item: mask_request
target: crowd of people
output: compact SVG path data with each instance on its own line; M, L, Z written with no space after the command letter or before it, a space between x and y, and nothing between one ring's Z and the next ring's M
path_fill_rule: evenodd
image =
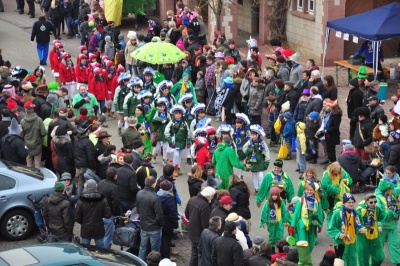
M81 243L89 243L93 238L97 246L111 248L116 216L127 215L134 210L140 215L141 238L138 256L156 266L161 258L174 260L177 252L170 248L180 229L179 220L187 225L191 248L190 265L298 265L312 265L310 256L325 222L328 234L334 243L334 250L328 250L320 265L336 265L334 259L342 259L345 265L382 265L384 242L388 243L391 263L400 265L398 242L400 151L400 104L394 96L395 105L388 119L378 97L380 83L367 75L365 66L361 66L357 77L349 81L349 92L345 103L338 103L338 89L332 76L322 77L318 67L310 58L303 68L299 53L283 48L280 40L274 39L270 41L275 53L264 55L268 65L262 69L262 59L255 39L248 40L248 55L243 59L233 40L227 40L222 32L216 31L212 43L208 42L206 29L199 10L177 3L175 13L170 10L162 26L149 19L147 36L130 30L125 38L112 21L105 21L104 11L95 0L90 7L84 0L78 7L79 18L70 19L67 11L77 7L74 1L53 0L32 29L40 29L45 25L46 31L33 30L31 40L37 40L40 65L31 72L1 59L0 141L0 158L37 168L43 165L54 172L59 179L45 206L44 213L50 229L50 241L72 241L74 222L81 224ZM130 54L149 42L171 42L186 53L186 57L175 64L153 65L135 59ZM364 190L377 166L370 161L378 155L385 172L374 193L368 193L356 208L353 194ZM173 178L181 175L182 156L192 168L187 180L190 199L181 199ZM250 210L250 187L243 178L244 171L251 172L257 207L262 207L261 217L252 217ZM297 192L287 171L283 170L284 160L291 160L294 152L300 178ZM68 38L80 37L80 47L65 47L60 38L60 26L64 18L68 29ZM116 119L122 147L111 145L107 117ZM342 105L346 105L350 123L349 140L341 140ZM268 241L258 236L251 240L249 232L256 219L268 232ZM55 81L48 82L44 73L48 58ZM297 245L293 249L284 238L285 227ZM326 169L320 177L314 166L319 158ZM270 170L270 152L278 152L278 158ZM163 171L160 176L151 165L162 161ZM74 61L67 49L79 49L80 55ZM188 200L184 214L179 214L177 206ZM341 143L343 151L337 159L336 147ZM56 37L49 53L50 33ZM211 125L212 118L221 124L216 129Z

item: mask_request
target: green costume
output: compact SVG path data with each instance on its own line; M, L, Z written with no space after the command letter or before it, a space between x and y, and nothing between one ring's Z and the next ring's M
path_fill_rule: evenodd
M123 109L124 115L125 117L134 116L136 108L141 102L137 97L138 95L139 94L135 92L135 93L130 92L130 93L126 95L123 105Z
M289 223L290 221L289 215L285 203L281 198L281 207L279 208L277 204L273 203L274 206L270 206L268 201L265 202L261 213L261 217L260 228L265 224L267 225L267 229L269 233L268 241L274 249L276 247L276 243L284 237L284 223Z
M378 228L378 226L385 217L385 213L383 213L382 209L376 206L373 210L369 208L364 200L359 203L357 210L359 216L360 215L362 224L367 228L366 234L362 235L363 234L357 235L357 248L359 264L361 266L377 266L381 265L384 260L384 255L383 244L379 236L380 234Z
M184 80L182 79L176 83L171 89L171 94L175 96L176 101L179 102L180 97L185 93L191 93L193 96L193 103L194 105L198 103L194 87L191 81L189 80L186 82L182 81Z
M88 114L87 113L88 116L95 115L94 110L93 112L94 107L98 106L98 103L96 98L93 94L89 93L87 93L84 95L80 94L82 93L78 93L73 97L72 104L72 105L75 110L75 116L78 117L79 117L80 113L80 109L83 107L87 108ZM84 99L87 95L90 99L89 101L85 101Z
M184 120L185 119L181 119L181 121L176 121L174 118L173 120L169 122L165 129L164 133L167 141L171 146L171 144L173 145L175 149L185 149L188 140L189 134L189 128L187 124Z
M345 266L353 266L357 265L357 246L356 235L359 231L359 227L360 219L359 215L355 211L351 213L344 212L346 216L344 219L345 223L342 222L343 210L342 202L338 202L336 205L331 218L328 225L327 232L329 236L333 239L335 247L338 247L338 245L343 245L344 249L342 257ZM350 238L345 237L341 240L339 237L342 232ZM357 220L354 216L354 213L356 213Z
M342 195L346 192L350 192L345 190L345 182L341 180L347 180L347 187L350 187L352 183L352 179L346 171L342 169L340 174L330 178L328 170L324 172L321 182L322 188L327 198L329 205L329 209L326 211L327 215L327 221L329 222L332 216L332 212L334 207L337 202L341 201Z
M123 106L126 95L130 92L126 85L124 84L121 85L116 88L116 90L114 96L114 103L115 109L117 113L123 113Z
M248 162L250 163L251 167L251 172L262 172L268 169L268 168L270 161L270 153L267 144L260 138L256 141L250 140L246 142L244 146L243 145L243 150L247 156ZM238 153L239 155L239 151L238 149Z
M143 114L142 114L137 117L137 119L138 123L137 128L140 134L140 136L144 144L144 149L142 155L143 155L147 152L152 152L152 144L150 136L151 134L150 127L148 122Z
M158 139L158 141L165 141L167 140L165 136L165 129L170 119L170 114L166 111L162 112L157 109L157 107L155 107L146 115L146 119L151 122L151 131L152 133L159 132Z
M246 170L246 166L240 162L237 156L235 151L226 143L219 143L216 150L214 151L212 159L212 163L216 166L216 174L221 178L222 182L218 189L224 189L228 190L230 186L229 183L229 178L233 173L233 167L244 170Z
M320 203L322 208L322 210L327 210L329 207L329 203L328 203L326 195L323 190L321 184L321 182L315 179L311 179L310 182L313 183L317 183L319 187L319 188L315 193L316 197ZM298 187L298 197L299 197L303 196L304 192L304 188L305 182L306 182L304 178L301 178Z
M386 216L380 224L382 231L380 235L382 246L387 242L389 251L390 259L391 263L396 264L400 264L400 253L398 233L399 207L399 187L396 188L391 198L387 197L384 193L386 190L395 188L394 184L388 181L381 181L375 193L377 197L377 207L381 208L384 213L385 211Z
M251 139L250 131L247 128L247 126L243 126L242 128L235 128L234 130L234 134L233 139L236 145L237 149L237 154L239 158L240 161L243 161L247 157L245 152L243 151L243 147L246 143L248 141Z
M263 179L256 198L256 204L262 203L265 199L269 197L270 190L272 186L278 186L281 191L281 198L285 200L286 199L288 203L291 201L294 196L294 187L290 177L286 172L282 172L278 174L271 170L265 175Z
M296 241L307 241L309 245L310 253L313 250L317 236L317 228L322 228L324 219L321 205L318 199L314 196L314 202L311 200L307 200L307 198L303 196L304 197L300 197L296 204L295 210L293 216L291 220L291 226L297 228L297 237Z

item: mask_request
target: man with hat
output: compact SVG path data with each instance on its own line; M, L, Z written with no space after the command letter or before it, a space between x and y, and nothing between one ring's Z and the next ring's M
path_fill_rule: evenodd
M132 142L132 152L131 150L134 160L132 166L133 167L135 171L141 166L143 162L141 156L143 152L144 148L144 144L141 138L139 139L137 139Z
M357 154L360 156L362 160L369 160L369 155L364 149L364 147L370 145L370 144L373 140L372 134L374 126L371 120L370 119L370 110L366 107L360 107L355 111L358 115L358 121L356 125L356 129L354 133L354 137L353 144L355 146Z
M283 161L280 159L276 159L274 162L274 166L272 170L267 173L264 177L260 186L256 199L256 203L259 208L262 202L269 197L270 189L275 186L280 189L280 196L283 200L287 200L289 204L294 196L294 187L290 177L287 173L282 170L283 165Z
M382 107L379 103L379 100L377 96L370 96L368 99L368 103L370 111L370 118L372 122L374 127L378 124L379 120L379 119L383 114L384 116L384 111Z
M334 209L332 217L328 225L327 232L329 236L333 239L336 253L337 257L343 259L346 265L359 265L357 262L357 249L356 234L365 234L366 230L363 225L361 221L360 216L355 210L354 206L356 201L353 195L349 193L344 193L343 196L342 206L338 205L336 209Z
M361 221L366 229L366 233L363 235L357 235L357 249L359 264L361 266L377 265L381 265L385 257L384 254L383 244L380 237L382 230L381 222L382 223L386 215L381 208L377 207L377 201L376 196L372 193L368 193L364 198L364 200L360 202L357 208L357 211L361 217ZM371 265L370 260L372 263Z
M389 251L390 259L391 263L394 264L400 265L400 255L398 231L399 211L399 186L395 187L395 186L391 181L382 180L379 185L375 192L377 201L377 207L381 209L386 215L384 219L381 223L382 231L380 234L380 238L383 247L385 242L387 242Z
M299 97L295 89L294 88L294 83L291 81L285 81L284 84L285 84L284 88L285 94L285 98L284 102L285 102L289 101L290 105L290 110L293 114L294 112L299 99Z
M369 102L369 100L368 99L373 96L378 96L378 92L380 88L380 83L378 80L374 80L370 82L369 82L367 78L364 83L365 85L365 90L363 96L363 106L368 106Z
M294 111L293 117L296 122L301 122L305 121L306 124L307 120L305 120L305 114L305 112L308 106L310 98L310 91L308 88L304 88L302 92Z
M95 148L96 164L96 172L98 176L102 179L106 179L106 171L108 167L108 163L103 163L98 160L98 157L103 154L107 151L107 155L110 154L114 154L116 149L115 145L113 145L109 143L109 138L112 136L106 131L100 131L96 136L97 140L98 139L97 143L94 148Z
M221 226L221 230L218 232L222 233L224 228L225 222L225 220L228 216L230 212L233 207L233 205L237 205L236 204L231 197L232 196L223 196L219 201L219 205L211 211L210 216L212 217L217 216L221 218L221 222L222 222Z
M137 118L136 118L132 116L130 117L128 117L127 120L128 128L122 133L121 138L123 146L125 149L129 149L132 150L133 148L133 142L136 140L142 139L141 138L140 132L137 129Z
M20 135L22 131L22 127L20 126L15 118L12 118L10 125L8 128L8 134L2 137L0 144L0 158L17 163L24 165L26 165L27 161L26 159L28 155L28 149L25 145L24 141Z
M24 105L26 116L22 119L21 123L22 131L20 135L24 139L26 147L28 147L29 153L27 157L27 167L33 167L37 168L41 167L42 147L43 141L43 137L47 134L43 124L43 120L34 112L35 105L31 102L26 102Z
M219 232L221 229L221 217L215 216L210 218L209 223L209 227L203 230L201 234L198 246L199 256L199 265L212 265L212 261L211 258L213 246L215 242L219 237Z
M212 251L212 265L243 265L243 249L237 241L236 236L236 223L230 221L225 224L223 236L217 239L214 243Z
M54 187L54 192L49 196L48 200L44 203L43 217L47 224L50 232L49 237L49 242L71 242L73 234L74 220L71 216L71 212L70 210L71 206L69 202L66 194L64 194L65 186L64 182L57 182Z

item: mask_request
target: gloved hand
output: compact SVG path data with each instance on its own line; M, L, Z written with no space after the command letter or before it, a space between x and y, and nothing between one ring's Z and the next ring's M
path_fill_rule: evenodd
M290 237L291 235L292 237L295 227L290 226L288 229Z
M322 228L318 228L317 232L320 233L322 232Z

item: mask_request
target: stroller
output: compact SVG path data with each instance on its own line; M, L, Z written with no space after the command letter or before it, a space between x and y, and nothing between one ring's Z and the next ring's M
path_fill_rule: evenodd
M47 200L49 195L45 195L40 198L39 200L33 199L31 198L31 194L27 196L28 200L31 202L33 211L34 211L34 216L35 222L40 232L39 236L37 238L40 243L47 243L49 240L49 232L46 221L44 220L43 215L44 205Z
M125 251L132 253L137 256L139 252L140 242L140 226L139 215L135 208L130 211L126 212L129 217L123 216L118 216L114 218L114 222L116 226L113 237L113 244L120 245L122 251L124 247L130 248Z

